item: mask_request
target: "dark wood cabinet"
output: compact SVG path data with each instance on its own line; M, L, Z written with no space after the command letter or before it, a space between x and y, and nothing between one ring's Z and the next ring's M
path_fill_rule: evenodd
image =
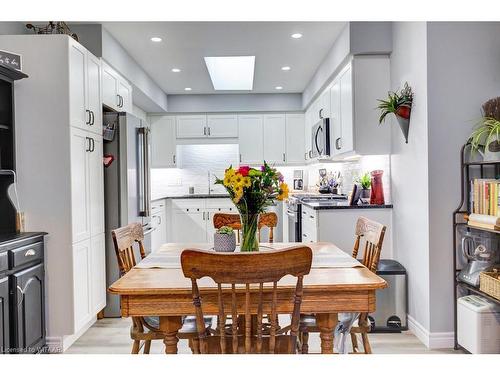
M44 307L44 271L43 264L39 264L22 271L13 274L12 279L13 301L12 322L14 323L13 332L13 345L21 352L38 352L44 345L45 334Z
M6 351L10 348L10 330L9 307L10 306L9 299L9 277L0 277L0 353L4 353Z

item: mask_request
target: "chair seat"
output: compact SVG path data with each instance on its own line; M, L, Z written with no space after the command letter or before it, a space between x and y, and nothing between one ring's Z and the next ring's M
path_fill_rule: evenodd
M183 325L179 331L179 333L197 333L196 326L196 320L195 316L184 316L183 319ZM144 319L146 323L157 330L159 330L159 316L145 316ZM204 317L206 327L209 328L212 326L213 321L213 317L209 316L210 317Z

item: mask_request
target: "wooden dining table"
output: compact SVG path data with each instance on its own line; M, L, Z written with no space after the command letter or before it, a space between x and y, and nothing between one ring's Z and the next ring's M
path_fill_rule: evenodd
M213 244L203 243L166 243L156 252L150 254L136 266L109 287L109 292L121 296L121 313L123 317L159 316L160 330L164 332L165 354L177 354L178 331L182 326L182 316L195 314L191 290L191 281L184 277L180 264L180 253L186 248L208 250L213 248ZM386 281L356 261L332 243L321 242L306 244L313 250L313 262L310 273L304 277L304 286L301 310L302 314L316 314L316 320L320 331L321 345L321 353L333 353L333 336L339 312L374 312L376 304L376 290L387 287ZM278 283L277 302L277 314L284 314L292 312L296 279L287 275ZM215 316L218 312L217 285L212 279L204 278L198 282L203 302L203 314ZM260 244L260 251L282 249L303 244L291 243ZM257 297L258 285L256 285L254 297Z

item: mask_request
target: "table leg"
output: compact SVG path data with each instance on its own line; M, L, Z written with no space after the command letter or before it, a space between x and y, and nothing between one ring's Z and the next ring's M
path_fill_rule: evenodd
M316 322L320 330L321 346L321 354L333 354L333 348L334 330L338 322L338 313L321 313L316 315Z
M160 316L160 330L165 333L165 337L164 341L166 354L177 354L177 344L179 340L177 336L179 330L182 326L182 316Z

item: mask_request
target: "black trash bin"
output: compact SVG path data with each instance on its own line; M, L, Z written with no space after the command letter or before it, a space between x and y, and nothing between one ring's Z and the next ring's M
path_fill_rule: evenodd
M376 291L376 311L368 316L372 326L372 332L400 332L408 329L407 322L407 275L406 270L399 262L389 259L381 259L378 265L377 274L387 281L389 287Z

